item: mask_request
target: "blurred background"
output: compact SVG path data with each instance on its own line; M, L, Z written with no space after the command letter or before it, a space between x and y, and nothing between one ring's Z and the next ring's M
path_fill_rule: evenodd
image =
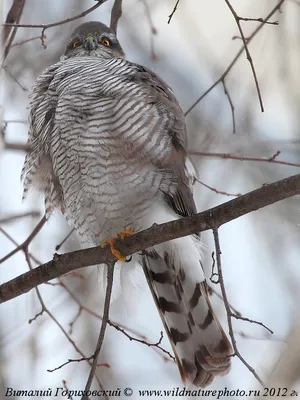
M261 111L250 65L244 53L224 80L234 106L235 130L233 134L232 111L221 82L186 117L189 135L189 149L206 154L192 156L201 181L216 191L197 183L194 189L198 210L205 210L266 184L299 173L299 167L258 161L280 152L275 159L300 164L300 0L286 0L281 9L271 19L280 25L265 25L249 45L259 83L265 110ZM300 297L299 249L300 229L300 199L296 196L226 224L219 230L222 252L223 272L229 301L243 316L262 322L275 332L272 336L261 326L238 320L233 321L238 347L242 355L265 382L285 347L289 332L298 326ZM42 308L34 290L0 306L0 400L4 399L5 388L42 390L63 386L62 381L72 390L83 388L90 370L87 362L71 363L53 372L47 372L69 360L91 355L94 350L101 322L97 315L79 308L80 304L98 315L102 313L96 267L89 267L89 271L61 278L68 290L60 285L43 285L39 288L45 305L54 318L45 313L29 323ZM168 20L176 0L124 0L122 17L119 23L118 36L128 59L151 68L172 87L185 112L224 72L242 45L234 18L223 0L181 0L169 25ZM74 28L84 21L97 20L109 24L113 0L109 1L81 20L47 29L44 49L40 39L25 41L41 34L41 29L19 28L5 63L2 77L4 81L2 110L4 143L27 143L28 93L37 76L48 66L58 61ZM104 366L98 368L97 374L104 388L112 389L131 387L134 391L133 399L138 398L138 389L171 389L182 386L176 365L165 353L130 339L109 325L99 360ZM2 149L0 153L0 220L8 216L33 211L40 212L40 217L28 217L0 225L0 259L16 247L6 234L19 244L26 239L38 222L44 211L42 196L34 194L23 204L20 176L25 154L22 150ZM154 344L159 340L162 324L142 274L132 276L132 285L111 307L111 319L132 336ZM78 14L96 4L93 0L45 1L26 0L20 23L33 24L49 24ZM41 264L52 259L56 247L71 230L58 211L51 218L31 244L30 251ZM259 384L249 370L235 356L230 374L213 382L211 389L259 389ZM240 16L250 18L265 18L279 1L232 0L231 4ZM29 270L23 252L19 252L0 265L0 284ZM205 267L209 278L212 265L211 253L214 249L212 231L201 234L206 247ZM212 300L217 313L227 331L225 310L222 301L214 294ZM76 236L72 235L58 251L62 253L80 248ZM228 153L237 157L254 157L257 161L246 161L209 156L210 153ZM241 22L246 38L259 25L257 21ZM13 1L5 0L2 4L2 22L5 18ZM165 336L160 344L165 350L172 351ZM220 288L214 284L214 290L220 293ZM81 353L75 350L72 339ZM299 390L299 382L292 387ZM63 332L53 318L62 326Z

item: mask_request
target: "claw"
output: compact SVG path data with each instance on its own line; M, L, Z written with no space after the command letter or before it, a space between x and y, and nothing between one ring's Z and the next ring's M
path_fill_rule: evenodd
M130 227L125 227L124 230L125 231L117 232L117 237L121 239L123 239L127 237L132 236L134 233L133 229Z
M124 231L121 232L117 232L117 238L111 238L107 240L100 245L101 249L109 245L110 247L111 252L119 261L123 262L127 262L131 261L132 257L130 256L128 260L115 248L115 243L117 239L123 239L130 236L134 234L134 233L133 229L129 227L125 227Z

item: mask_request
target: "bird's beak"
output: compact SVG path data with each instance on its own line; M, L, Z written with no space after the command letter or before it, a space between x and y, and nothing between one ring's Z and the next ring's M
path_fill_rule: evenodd
M84 42L84 48L89 51L94 50L98 47L98 43L97 39L93 36L89 34L86 38Z

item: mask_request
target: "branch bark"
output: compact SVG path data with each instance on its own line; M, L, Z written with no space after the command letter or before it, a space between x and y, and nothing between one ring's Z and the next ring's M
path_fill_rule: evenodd
M128 256L163 242L211 229L218 228L222 225L241 216L295 195L300 194L300 174L298 174L262 187L218 206L192 216L159 225L155 224L150 228L123 240L116 241L116 247L124 256ZM55 254L53 260L46 263L33 270L23 274L5 283L0 286L0 303L5 302L29 291L39 285L53 279L79 268L102 263L106 264L116 260L108 247L104 248L98 246L91 248L72 252L61 255Z

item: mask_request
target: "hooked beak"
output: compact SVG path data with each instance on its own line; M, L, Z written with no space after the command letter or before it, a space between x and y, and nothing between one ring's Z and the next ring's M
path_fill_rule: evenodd
M94 50L98 47L98 42L95 37L91 36L93 35L88 35L85 40L84 43L84 48L89 51Z

